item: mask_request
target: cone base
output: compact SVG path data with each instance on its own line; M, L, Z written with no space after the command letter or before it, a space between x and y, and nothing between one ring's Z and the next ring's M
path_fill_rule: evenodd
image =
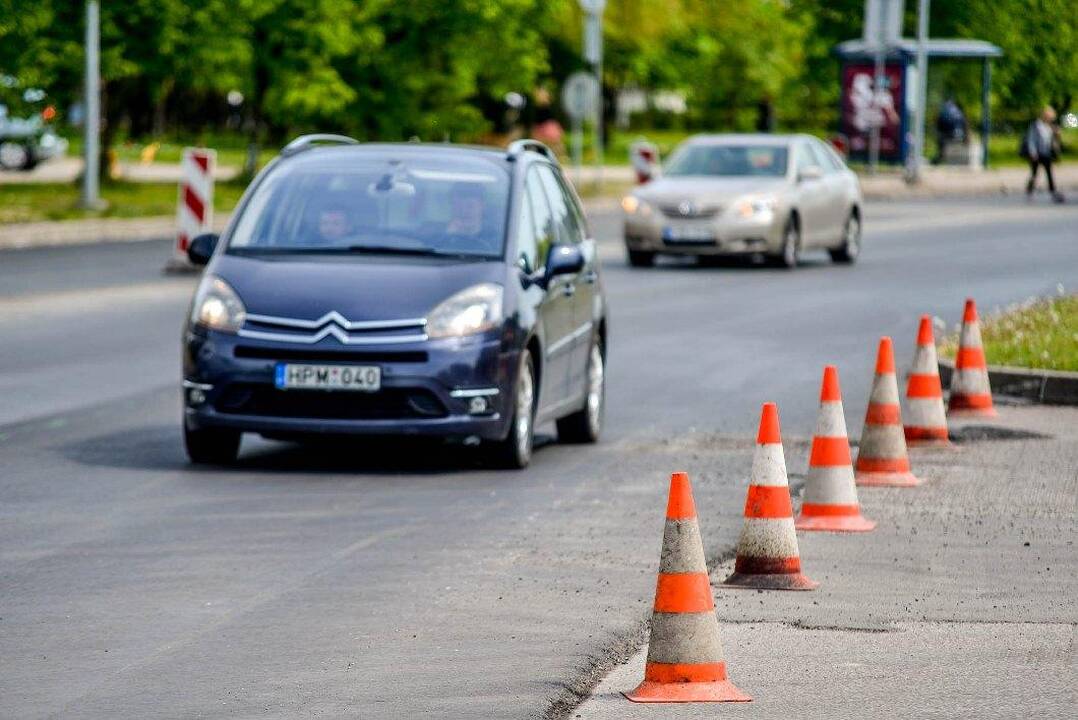
M679 703L702 702L751 702L752 698L728 681L675 683L662 683L644 680L636 689L622 694L629 700L638 703Z
M869 520L860 515L848 516L809 516L799 515L795 520L795 526L796 530L832 532L868 532L873 530L877 525L876 521Z
M899 473L891 472L858 472L855 476L856 485L861 486L902 487L911 487L920 485L922 481L910 472L903 472Z
M733 588L752 589L764 589L802 591L812 590L818 587L819 583L811 580L801 573L780 573L762 574L734 572L722 582L724 586Z
M948 439L924 440L913 440L907 439L907 447L910 449L948 449L955 450L959 449L955 444Z
M968 408L956 409L947 411L947 417L958 419L993 419L998 418L998 413L993 406L986 408Z

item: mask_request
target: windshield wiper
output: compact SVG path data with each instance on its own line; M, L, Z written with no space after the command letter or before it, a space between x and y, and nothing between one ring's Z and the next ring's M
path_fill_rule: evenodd
M424 246L410 246L374 245L351 245L347 247L347 252L360 253L383 254L425 255L442 255L444 254L432 248Z

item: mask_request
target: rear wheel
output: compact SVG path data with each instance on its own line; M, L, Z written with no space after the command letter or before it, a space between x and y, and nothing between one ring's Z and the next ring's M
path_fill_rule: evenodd
M780 253L772 259L778 266L790 269L796 268L800 261L801 243L801 236L799 227L796 217L790 216L783 231L783 240Z
M861 222L859 216L856 212L851 212L844 227L843 245L829 251L832 260L837 263L850 264L854 263L859 255L861 247Z
M598 441L601 431L605 405L605 363L600 338L596 338L591 347L587 372L587 396L585 406L579 411L556 421L559 441L569 443L594 443Z
M526 351L521 354L514 394L513 409L509 432L505 439L496 443L493 449L493 455L499 465L513 469L522 469L529 464L533 452L536 386L534 362L530 352Z
M650 267L654 265L655 253L648 251L642 251L627 249L628 262L630 266L639 268L646 267Z
M226 465L233 463L237 459L241 441L241 432L225 429L192 429L184 422L184 438L186 451L191 462L199 464Z

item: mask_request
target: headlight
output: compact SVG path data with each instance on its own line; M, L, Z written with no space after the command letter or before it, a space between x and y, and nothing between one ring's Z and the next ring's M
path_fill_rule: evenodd
M199 325L219 331L233 333L237 332L245 322L246 310L238 295L225 281L215 276L208 275L201 281L192 304L191 321Z
M763 218L773 213L776 203L776 199L771 196L755 197L745 198L735 203L734 209L738 216L744 219L755 218Z
M491 283L482 283L460 291L441 303L428 315L426 327L428 338L461 337L483 332L497 326L502 320L503 288L499 285Z
M651 209L648 203L633 195L629 195L622 198L621 205L626 214L632 215L638 213L642 216L647 216L651 214Z

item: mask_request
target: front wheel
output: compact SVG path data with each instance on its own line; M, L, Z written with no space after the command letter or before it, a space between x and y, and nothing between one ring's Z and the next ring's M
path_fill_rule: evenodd
M642 251L627 249L628 263L633 267L637 268L650 267L654 265L655 257L655 252Z
M800 230L796 219L792 217L787 220L783 233L783 239L780 253L773 258L776 265L788 269L795 269L800 262L801 242Z
M241 433L237 431L224 429L192 429L184 422L184 439L186 451L190 461L197 464L226 465L233 463L237 459L241 442Z
M594 443L598 441L601 431L605 405L605 365L601 342L596 338L591 347L587 372L587 394L585 406L581 410L556 421L559 441L570 443Z
M832 261L837 263L848 264L854 263L859 255L861 247L861 222L859 216L855 213L851 213L847 219L844 227L843 244L829 251Z
M521 355L516 384L509 432L506 438L496 443L493 449L493 455L499 465L512 469L523 469L530 463L534 442L534 431L536 384L533 358L530 352L524 351Z

